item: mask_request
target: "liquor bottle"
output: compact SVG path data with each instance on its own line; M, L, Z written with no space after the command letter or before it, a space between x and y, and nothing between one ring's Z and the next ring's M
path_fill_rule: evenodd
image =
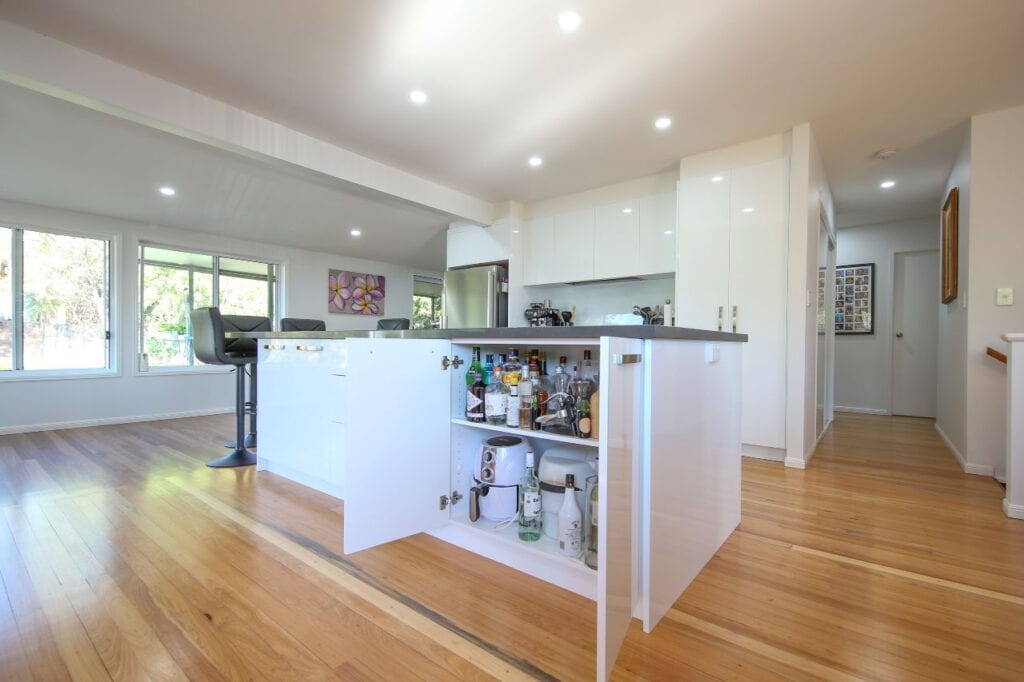
M474 382L474 378L476 374L483 375L483 367L480 361L481 355L481 347L472 347L472 360L466 374L466 383L467 387L471 386Z
M558 366L555 370L555 374L553 378L553 388L555 393L568 393L571 379L567 371L567 356L560 356Z
M565 480L565 489L562 506L558 513L558 526L559 548L563 555L573 557L579 557L582 547L582 514L575 495L575 475L567 474Z
M518 384L511 384L509 387L509 393L506 406L506 426L517 429L520 425L520 410L521 404L518 391L519 387Z
M475 422L483 422L485 417L484 410L486 386L483 384L481 375L478 373L474 373L473 382L467 390L466 417L468 421Z
M483 372L482 372L485 385L489 385L493 377L494 366L493 362L494 354L486 354L486 362L483 367Z
M518 353L518 349L512 348L509 349L508 360L503 366L503 381L511 385L519 383L522 375L522 367L519 362Z
M592 361L592 354L590 350L584 350L584 357L580 371L581 377L589 381L595 386L592 387L596 388L598 371L597 368Z
M591 569L597 569L599 512L598 507L599 498L598 477L594 475L588 477L586 481L587 499L587 505L586 550L584 556L584 563Z
M529 379L531 386L531 394L534 399L531 402L537 405L538 413L534 418L541 415L546 414L547 408L548 392L546 391L540 378L540 373L537 364L531 363L529 374Z
M505 423L507 407L508 387L502 380L501 367L495 367L491 383L486 386L484 412L487 423L494 425L501 425Z
M586 439L591 437L592 423L590 405L588 398L584 397L580 400L577 419L577 432L579 437Z
M525 365L518 386L519 408L519 428L530 429L532 403L532 389L533 385L529 379Z
M518 534L521 541L532 542L537 541L541 537L543 517L541 504L540 483L534 468L535 464L533 451L529 449L526 453L526 472L522 481L519 486L519 527Z
M532 394L530 429L533 430L540 430L541 426L537 419L542 415L539 398L537 393Z

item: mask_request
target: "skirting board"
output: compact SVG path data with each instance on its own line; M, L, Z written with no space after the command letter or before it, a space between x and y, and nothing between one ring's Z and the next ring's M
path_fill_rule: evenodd
M782 462L785 458L785 450L781 448L777 448L747 444L741 444L741 455L744 457Z
M1009 504L1008 500L1004 497L1002 504L1004 512L1007 517L1024 520L1024 506L1020 505L1015 505Z
M888 416L892 413L888 410L883 409L847 406L838 406L838 405L833 408L835 412L842 412L849 413Z
M933 426L947 446L951 451L965 473L975 475L994 477L994 466L967 462L962 454L944 432L937 422Z
M112 417L94 419L36 424L0 427L0 435L80 428L141 422L165 420L233 413L235 408L234 407L213 408L178 412Z

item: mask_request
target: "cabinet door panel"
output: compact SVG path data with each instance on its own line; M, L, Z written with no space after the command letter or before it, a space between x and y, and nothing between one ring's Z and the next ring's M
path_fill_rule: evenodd
M554 217L532 219L526 226L525 255L522 271L524 278L524 284L529 285L552 283L556 280L556 271Z
M257 398L259 410L259 447L257 451L258 468L263 469L260 460L286 463L292 419L289 397L293 390L294 346L276 341L260 341L258 353L258 369Z
M601 279L630 276L635 276L639 269L639 213L637 201L627 201L601 207L597 209L593 241L593 279Z
M348 413L345 425L345 466L344 551L349 553L440 527L448 521L449 511L440 509L439 499L450 492L450 371L442 368L442 357L452 354L450 341L411 339L350 339L348 357Z
M591 208L556 215L554 220L555 234L555 279L551 281L563 282L584 281L594 278L594 239L595 210Z
M678 205L678 224L676 232L676 247L677 261L675 313L677 326L705 329L718 329L720 307L726 324L725 313L729 303L730 173L722 172L717 174L683 179L679 182L677 195Z
M788 165L785 159L778 160L734 170L732 174L731 200L730 277L729 283L730 307L727 318L731 330L734 305L737 332L749 334L751 340L743 348L742 439L743 443L776 448L785 448L786 349L787 288Z
M639 200L639 243L638 274L644 275L670 273L676 271L676 192L669 192L662 194L644 197Z
M601 337L601 395L599 421L599 480L598 529L597 656L598 679L606 680L610 675L632 617L633 609L633 556L634 465L641 450L640 410L636 407L642 400L642 363L625 358L622 364L616 363L616 356L642 356L643 342L631 339Z

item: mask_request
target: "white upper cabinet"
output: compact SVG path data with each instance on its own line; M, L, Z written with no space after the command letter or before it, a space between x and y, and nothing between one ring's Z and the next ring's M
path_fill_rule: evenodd
M569 282L590 280L594 278L594 241L595 209L589 208L555 215L554 219L555 265L557 269L553 282Z
M728 320L730 255L729 249L731 173L723 172L680 179L678 187L678 223L676 233L676 249L677 259L675 316L677 326L707 329L727 329Z
M639 202L634 200L617 203L600 207L596 210L593 246L593 278L597 280L637 275L639 271Z
M641 198L638 203L639 222L638 226L639 240L638 266L635 274L644 275L674 273L676 269L676 192L668 192Z
M523 278L523 284L530 285L551 283L557 281L555 238L555 222L553 217L544 217L531 220L527 223L523 249L524 259L522 270Z

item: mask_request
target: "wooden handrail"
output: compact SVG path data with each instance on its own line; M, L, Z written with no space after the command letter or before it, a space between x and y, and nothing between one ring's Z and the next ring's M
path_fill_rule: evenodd
M986 347L986 353L987 355L1004 364L1007 364L1008 359L1006 354L1002 352L991 347Z

